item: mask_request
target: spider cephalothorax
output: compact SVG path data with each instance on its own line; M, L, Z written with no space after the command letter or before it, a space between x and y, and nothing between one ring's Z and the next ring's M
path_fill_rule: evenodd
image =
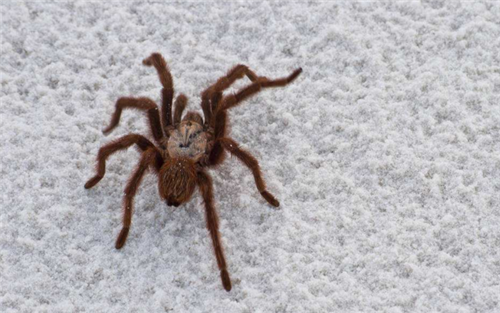
M205 152L207 141L207 135L203 128L203 126L198 123L190 121L183 121L179 126L179 128L171 132L170 135L167 146L168 153L170 157L177 157L188 158L194 161L198 161L202 157Z
M274 80L260 77L243 65L237 65L215 83L203 92L201 104L204 118L199 114L191 111L182 116L188 100L182 93L176 98L174 111L172 115L172 103L174 92L172 78L165 61L160 54L154 53L142 63L155 68L163 85L161 115L155 102L148 98L136 98L124 97L118 99L110 124L103 132L108 133L118 125L122 110L126 108L132 108L145 111L149 119L151 134L157 145L142 135L130 134L122 137L100 148L97 159L97 174L85 184L85 188L91 188L104 177L106 160L113 153L135 144L142 153L140 162L125 188L123 227L116 241L116 248L121 249L125 243L130 228L133 208L133 199L142 178L148 168L152 168L157 175L159 193L169 206L176 206L189 201L197 186L204 201L207 226L211 236L223 286L228 292L231 288L231 282L220 240L218 217L214 206L212 181L205 168L210 168L222 163L226 150L242 161L252 171L258 191L269 204L278 207L279 203L272 194L267 191L257 160L248 152L240 148L234 140L228 137L226 125L227 115L226 111L240 103L263 88L283 86L293 81L301 72L300 68L296 70L288 77ZM222 92L238 79L246 75L253 83L233 94L223 96Z

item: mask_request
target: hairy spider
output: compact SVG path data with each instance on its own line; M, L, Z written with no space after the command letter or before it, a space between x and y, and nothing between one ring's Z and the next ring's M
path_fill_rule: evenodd
M148 98L121 97L117 100L116 107L109 126L103 130L104 134L111 132L118 124L123 109L138 109L147 113L151 134L157 146L140 134L128 134L100 148L97 157L97 174L84 185L86 189L91 188L101 180L105 173L106 160L111 154L135 144L142 153L139 164L126 185L123 208L123 226L114 246L119 250L125 244L130 227L133 209L133 200L144 173L151 167L158 177L158 187L160 196L166 201L167 205L176 207L189 200L197 185L204 201L206 216L206 224L212 240L223 286L227 291L231 291L231 283L220 239L218 216L214 204L212 179L205 169L221 164L225 157L225 150L236 156L252 171L258 191L267 202L275 207L279 206L278 200L267 191L258 162L250 153L240 148L236 142L227 136L227 110L234 107L263 88L284 86L296 79L303 69L298 68L288 77L273 80L258 76L244 65L237 65L201 94L201 102L204 118L197 112L189 111L181 118L187 103L187 97L181 93L176 99L172 118L172 103L174 92L172 78L164 58L158 53L154 53L143 61L143 65L155 67L163 86L161 116L156 103ZM253 82L249 85L233 94L223 96L223 91L245 75Z

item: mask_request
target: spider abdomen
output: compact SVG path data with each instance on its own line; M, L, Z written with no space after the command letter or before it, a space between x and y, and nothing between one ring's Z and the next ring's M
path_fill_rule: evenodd
M172 205L177 206L188 201L193 193L196 186L196 170L194 162L187 158L171 158L166 161L160 170L159 175L159 192L161 197L166 200L168 205Z

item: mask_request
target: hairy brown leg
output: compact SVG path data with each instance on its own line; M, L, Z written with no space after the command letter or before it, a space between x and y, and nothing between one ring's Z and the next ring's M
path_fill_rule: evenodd
M213 94L211 98L212 112L215 112L219 104L221 99L222 99L222 92L217 92Z
M214 166L218 165L222 163L225 157L224 149L221 144L217 139L224 137L227 131L226 127L227 123L227 112L223 111L218 111L215 116L214 121L214 132L212 141L213 145L208 156L207 166Z
M218 91L213 93L210 99L210 104L209 108L210 112L210 118L212 118L212 120L207 120L207 122L206 123L211 126L213 126L214 121L213 119L215 118L214 113L216 111L221 99L222 99L222 92L220 91Z
M217 82L202 93L202 106L205 116L206 122L214 132L213 145L212 149L207 157L206 165L213 166L222 163L224 156L223 149L220 143L216 140L226 135L227 124L227 115L225 110L236 105L248 97L257 92L263 87L272 87L283 86L293 81L302 71L301 67L288 76L289 77L274 80L270 80L265 77L259 77L253 72L243 65L238 65L228 72L227 76L220 78ZM221 100L223 90L231 85L237 78L242 78L245 74L253 83L249 86L241 90L236 94L225 97Z
M205 122L206 125L209 125L211 120L211 115L212 115L211 111L211 107L210 100L209 101L208 97L204 97L202 96L201 106L203 111Z
M142 111L146 111L150 122L150 126L153 137L159 143L163 137L163 132L160 121L160 118L157 105L154 101L148 98L143 97L139 98L123 97L118 99L115 106L116 108L114 113L113 113L111 121L108 127L103 130L103 133L107 134L113 130L118 124L121 116L122 110L128 108L137 109Z
M169 137L169 132L166 130L172 127L172 108L173 94L173 90L172 90L164 88L162 90L162 122L164 130L166 136Z
M175 107L173 123L174 126L180 123L182 116L182 114L187 105L187 98L184 94L180 94L176 99L175 103Z
M246 75L252 82L257 80L258 76L245 65L239 64L228 71L227 75L220 78L212 85L203 92L202 95L205 95L210 99L214 93L221 92L228 88L237 80L244 77Z
M219 101L222 96L222 92L234 83L236 80L241 78L246 75L252 82L256 80L259 77L245 65L238 64L230 70L228 72L225 76L218 79L217 82L212 85L204 91L202 93L202 101L201 105L204 113L206 123L210 123L212 116L212 112L215 112L217 105Z
M125 149L129 147L134 144L138 146L140 150L145 151L150 148L156 149L155 147L148 139L141 135L135 134L129 134L111 142L100 148L98 153L97 160L97 174L93 178L89 179L85 185L86 190L94 186L102 179L105 173L106 160L109 156L117 151ZM157 160L157 167L161 165L159 160ZM160 159L162 155L158 155Z
M230 138L221 138L218 140L224 148L234 155L239 159L252 171L255 181L258 190L266 201L270 204L275 207L279 207L279 201L270 193L266 190L266 186L261 173L260 167L257 160L248 152L240 148L236 142Z
M115 246L117 250L118 249L122 248L126 241L130 228L133 210L133 200L136 193L139 185L148 167L154 163L156 157L159 152L155 148L150 148L142 153L141 159L137 168L129 180L125 189L125 192L123 208L123 226L118 237L117 238Z
M173 81L172 76L169 70L166 62L160 53L152 53L149 57L143 60L143 64L147 66L154 66L156 69L161 83L163 87L162 92L162 123L165 130L166 130L168 126L172 125L172 104L174 92ZM169 134L164 134L167 136Z
M222 283L226 291L231 291L231 282L227 268L220 237L218 216L214 205L212 181L210 176L204 171L197 172L199 189L204 201L206 212L206 222L213 244L215 254L220 272Z
M298 68L290 75L288 77L271 80L265 77L258 77L253 83L234 94L233 95L229 95L223 98L220 105L218 109L221 110L226 110L231 108L237 105L242 101L254 94L258 92L263 88L272 87L279 87L284 86L290 83L297 78L302 71L302 69Z

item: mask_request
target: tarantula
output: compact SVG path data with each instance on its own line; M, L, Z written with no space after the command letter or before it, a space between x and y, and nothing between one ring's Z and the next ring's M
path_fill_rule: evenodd
M97 157L97 174L84 185L86 189L92 188L102 179L105 173L106 160L111 154L135 144L142 153L137 167L126 185L123 208L123 226L114 246L119 250L125 244L131 224L134 197L143 176L149 167L158 175L158 187L160 196L165 200L168 206L177 206L188 201L197 186L204 201L206 216L206 224L212 240L223 286L227 291L231 291L231 283L220 239L218 216L214 204L212 179L205 169L221 164L225 157L225 149L238 158L252 171L258 191L267 202L277 208L280 203L266 188L258 162L250 153L240 148L236 142L227 136L227 110L234 107L263 88L284 86L296 79L303 69L299 68L287 77L273 80L258 76L245 65L237 65L201 94L201 103L204 119L198 112L190 111L181 117L187 104L187 97L181 93L175 100L175 107L172 118L172 104L174 89L171 74L163 57L157 52L142 61L144 65L155 67L162 85L162 98L161 117L156 103L148 98L123 97L118 99L109 126L102 131L106 134L110 132L118 125L123 109L136 109L147 113L151 134L157 146L140 134L128 134L100 148ZM223 91L245 75L253 82L249 85L233 94L223 96Z

